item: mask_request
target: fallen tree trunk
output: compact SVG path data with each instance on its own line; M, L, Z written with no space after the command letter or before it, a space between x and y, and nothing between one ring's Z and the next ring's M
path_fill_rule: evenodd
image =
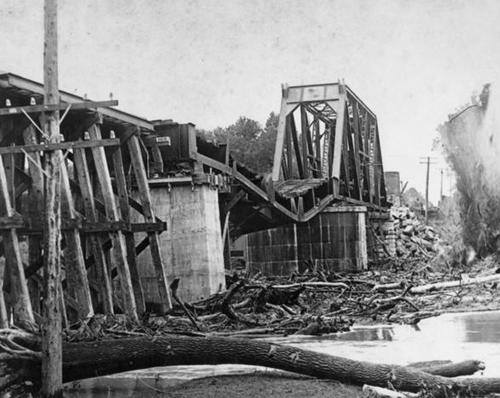
M495 274L486 276L471 278L466 278L459 280L446 281L427 284L412 287L409 289L409 293L416 294L420 294L443 289L466 286L476 284L500 281L500 274ZM373 291L382 292L395 289L402 289L407 284L403 281L389 283L376 285L372 288Z
M420 366L416 366L411 364L407 367L412 367L431 374L436 375L447 377L454 377L471 375L477 372L477 371L484 370L485 366L483 362L476 360L468 360L464 361L455 363L450 362L445 364L434 365Z
M413 287L410 289L410 293L415 294L427 293L431 291L445 289L449 288L466 286L475 284L491 282L500 281L500 274L490 275L481 277L469 278L459 280L449 281L427 284L419 286Z
M216 364L243 364L269 367L326 379L333 379L343 382L359 385L366 384L385 387L390 383L398 390L417 392L425 386L427 392L432 392L434 397L447 397L450 392L467 391L477 396L493 392L500 392L500 379L477 378L453 379L432 375L416 369L401 366L369 363L261 341L215 337L190 337L174 335L158 337L130 338L102 341L75 343L65 343L63 347L63 378L65 382L91 377L107 375L132 370L160 366ZM15 336L8 341L14 341L16 350L8 347L5 330L1 335L1 347L11 354L22 353L24 362L19 366L19 359L7 362L2 360L3 371L10 377L7 381L0 379L0 388L20 386L24 380L39 386L40 368L39 339L26 334Z

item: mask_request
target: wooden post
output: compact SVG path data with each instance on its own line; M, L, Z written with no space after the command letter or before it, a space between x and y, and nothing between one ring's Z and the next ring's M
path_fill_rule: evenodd
M133 322L137 322L138 318L133 288L129 266L127 260L127 253L125 241L122 231L114 231L109 233L113 244L112 255L113 261L116 265L119 273L121 290L125 312ZM111 222L120 221L119 215L112 186L109 168L105 153L103 147L96 147L91 149L104 202L107 219ZM100 128L98 124L94 124L89 130L90 138L94 140L98 140L102 139Z
M90 291L84 259L83 251L80 238L79 230L75 227L64 231L66 246L64 253L64 257L66 273L66 278L69 290L73 293L77 304L78 318L85 319L93 316L94 312L92 304ZM64 218L70 221L76 220L76 213L70 188L69 178L66 165L64 162L60 165L61 177L61 183L62 207Z
M32 225L43 225L44 201L44 182L42 170L42 165L40 155L37 151L30 154L36 164L28 162L29 175L31 178L31 184L28 197L28 215ZM40 263L42 258L42 237L34 234L29 236L28 240L29 246L29 264L31 265ZM40 298L42 286L38 280L40 278L30 278L28 281L28 286L30 290L30 294L34 311L41 315ZM23 132L23 137L25 145L35 144L39 143L36 135L34 126L30 125Z
M138 269L135 248L135 239L132 231L124 232L127 250L127 259L129 266L136 304L138 313L142 314L146 311L144 294L139 272ZM128 193L121 151L121 147L118 147L113 150L113 161L117 191L120 207L121 215L121 219L127 223L130 223L130 210Z
M34 323L34 319L22 262L17 234L16 230L13 228L2 233L6 268L10 273L10 299L14 314L14 323L23 326L23 323ZM8 187L8 183L3 163L2 157L0 155L0 202L5 216L10 217L14 216L14 211L11 205Z
M104 314L113 314L113 296L111 279L108 270L105 253L103 246L104 242L102 237L95 234L91 234L89 239L93 254L94 261L97 268L97 273L100 279L98 282L103 308ZM86 153L84 148L76 148L74 151L74 160L76 169L76 173L83 201L83 205L85 213L85 217L91 222L99 222L97 211L95 205L94 195L87 162Z
M139 139L136 135L132 135L128 141L128 146L139 192L142 202L144 216L146 222L155 222L155 217L151 201L151 197L149 187L139 143ZM162 306L162 311L172 308L171 299L167 279L167 274L161 257L159 237L157 232L148 232L148 236L150 245L152 260L156 273L160 298Z
M45 206L46 214L45 236L44 293L42 331L42 381L41 396L46 397L62 397L62 346L60 300L61 271L60 256L61 251L60 240L61 225L60 214L60 164L62 160L61 151L57 150L47 154L46 172L48 176L46 184ZM59 104L58 77L57 41L57 0L44 0L44 89L44 104ZM59 113L55 111L46 113L45 130L51 143L56 143L60 141L59 126Z

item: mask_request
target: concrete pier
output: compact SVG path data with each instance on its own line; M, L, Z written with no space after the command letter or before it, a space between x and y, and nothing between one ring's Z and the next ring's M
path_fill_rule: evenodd
M310 222L298 224L292 224L254 233L248 235L248 267L253 272L259 271L266 275L288 275L294 272L304 272L307 268L314 269L322 269L326 271L360 271L367 268L366 220L367 208L362 206L340 206L327 208Z
M218 291L220 287L225 288L225 279L223 251L219 213L218 191L206 185L195 185L187 184L181 185L153 184L151 188L152 200L156 215L167 223L167 230L160 235L162 257L167 269L167 276L170 282L175 278L180 278L179 295L183 300L190 302L204 298ZM144 251L138 258L138 264L144 289L146 302L158 302L157 283L149 251Z

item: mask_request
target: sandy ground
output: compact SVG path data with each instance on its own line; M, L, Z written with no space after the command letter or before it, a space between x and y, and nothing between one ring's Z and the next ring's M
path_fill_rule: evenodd
M102 379L103 383L95 383L92 388L84 388L85 382L81 386L75 385L68 385L64 394L65 398L112 398L137 397L150 398L154 397L187 398L199 397L210 398L256 398L261 397L314 398L327 397L331 398L350 397L361 397L361 388L344 384L331 380L320 380L292 374L288 375L277 374L267 371L243 375L229 375L201 378L178 383L147 378L122 380Z
M225 376L213 377L194 380L174 387L168 392L168 396L177 398L198 397L223 397L246 398L267 397L312 398L327 397L331 398L344 397L361 397L361 389L357 387L345 385L335 381L326 380L308 379L297 377L290 377L267 375L253 375Z

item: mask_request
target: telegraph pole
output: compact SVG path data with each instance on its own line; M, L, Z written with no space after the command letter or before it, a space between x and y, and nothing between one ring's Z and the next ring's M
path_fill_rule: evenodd
M426 160L422 162L419 163L424 164L428 165L427 166L426 175L426 183L425 202L425 224L428 225L428 219L429 199L429 185L430 169L431 161L431 157L427 156L428 157L422 158Z
M427 157L427 163L426 182L425 202L425 224L428 225L428 198L429 182L430 162L430 157Z
M62 341L60 297L61 290L61 266L60 252L61 222L60 201L61 197L60 170L62 159L61 150L47 152L46 168L47 178L45 186L45 229L44 280L44 290L42 332L42 384L41 393L44 398L51 398L62 397ZM58 75L57 6L57 0L44 0L44 105L59 104ZM45 112L43 127L50 143L60 143L59 120L59 110Z

